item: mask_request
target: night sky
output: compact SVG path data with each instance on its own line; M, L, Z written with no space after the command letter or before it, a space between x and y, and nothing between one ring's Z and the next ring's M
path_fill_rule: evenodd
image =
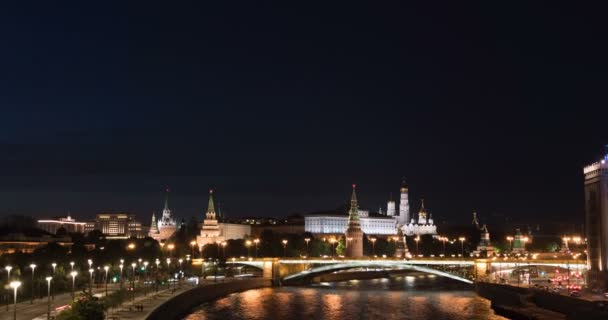
M473 208L483 217L510 217L519 221L583 221L582 165L599 159L607 140L607 48L604 9L588 7L559 6L553 2L517 7L506 3L405 5L399 2L371 2L367 5L335 2L269 5L251 1L223 3L225 7L170 2L96 7L86 0L75 6L55 6L49 2L23 3L21 8L0 4L0 109L0 215L23 214L46 217L70 213L78 219L89 219L101 211L131 211L148 224L151 212L162 210L163 190L167 184L172 189L171 204L178 218L203 217L209 188L213 188L226 216L281 216L335 208L348 201L351 183L357 183L361 206L375 211L388 200L391 191L396 199L402 176L408 179L412 209L417 210L422 196L436 220L469 224Z

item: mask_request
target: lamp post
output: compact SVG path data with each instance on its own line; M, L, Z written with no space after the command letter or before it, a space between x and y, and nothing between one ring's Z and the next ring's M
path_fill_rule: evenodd
M529 240L530 240L527 236L525 237L524 237L521 239L523 243L524 248L524 252L528 252L526 250L526 245Z
M563 237L562 239L564 243L565 247L565 252L569 252L570 251L569 249L568 242L572 239L569 237Z
M288 241L289 240L283 239L282 242L284 250L284 255L282 256L286 257L286 248Z
M419 253L419 245L420 237L421 236L417 235L416 238L414 238L416 245L416 254L418 257Z
M12 269L12 266L8 265L10 266L5 266L5 270L7 271L7 283L10 282L10 273ZM8 312L9 310L9 304L8 299L7 297L6 311Z
M227 242L225 241L221 243L222 248L223 258L226 259L226 251L225 249L227 245Z
M122 290L123 282L123 269L124 265L122 263L119 265L120 271L120 287Z
M134 262L133 261L131 265L132 267L131 282L132 300L134 300L135 290L135 268L137 264Z
M51 290L51 282L52 278L53 277L49 276L45 278L47 282L47 320L50 320L51 304L51 294L50 296Z
M464 237L459 237L459 239L458 239L461 243L461 254L464 259L464 241L467 239Z
M105 295L107 298L108 294L108 274L109 266L105 265L107 266L104 266L105 276Z
M92 289L93 276L94 270L95 269L91 268L88 270L90 274L89 279L89 293L92 295L93 294Z
M373 257L377 256L375 254L375 242L378 240L375 238L376 237L370 239L370 240L372 243L372 247L373 251L372 255Z
M21 284L21 282L19 281L12 281L14 282L10 282L10 287L13 288L14 292L14 308L13 319L16 320L17 318L17 290Z
M72 299L76 298L75 297L75 292L74 294L75 286L75 278L77 274L77 272L75 271L71 271L70 275L72 276Z
M51 265L53 269L53 276L55 274L57 263L52 263Z
M34 263L30 264L30 267L32 271L32 282L31 287L32 285L31 295L31 299L30 304L33 304L34 294L35 283L34 285L35 280L34 276L35 272L36 264L32 264Z
M191 250L191 256L194 257L194 248L196 245L197 244L195 240L193 240L190 242Z
M306 247L306 252L307 256L310 256L309 247L309 243L311 239L309 238L305 238L304 241L305 239Z
M255 257L257 260L258 254L258 245L260 241L260 239L258 238L254 239L253 241L255 245Z
M511 252L513 250L512 243L514 239L512 236L507 236L506 238L508 242L509 240L509 251Z
M245 243L245 245L247 249L247 256L249 259L250 255L250 249L252 242L251 240L246 240Z
M446 243L448 239L446 238L448 237L441 237L440 240L442 241L443 247L443 254L445 257L446 251Z
M71 263L70 261L71 271L74 271L74 264L76 264L72 261Z

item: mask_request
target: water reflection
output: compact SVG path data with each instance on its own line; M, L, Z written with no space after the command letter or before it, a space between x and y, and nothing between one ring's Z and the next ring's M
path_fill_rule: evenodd
M479 297L472 291L436 277L405 276L395 278L327 283L312 287L295 287L267 288L247 291L230 295L216 301L204 304L185 319L189 320L264 319L419 319L452 319L456 320L483 319L505 319L494 314L490 307L489 301Z

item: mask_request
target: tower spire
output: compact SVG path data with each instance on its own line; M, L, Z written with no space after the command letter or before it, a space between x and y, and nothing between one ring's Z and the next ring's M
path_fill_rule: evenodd
M169 209L168 204L170 190L169 187L166 187L166 192L165 201L164 210L168 210Z
M211 189L210 188L209 193L208 207L206 215L208 219L212 219L215 220L216 213L215 213L213 197L213 189Z
M351 197L351 205L349 213L349 220L354 221L359 221L358 206L358 202L356 194L356 186L354 183L352 186L353 189Z

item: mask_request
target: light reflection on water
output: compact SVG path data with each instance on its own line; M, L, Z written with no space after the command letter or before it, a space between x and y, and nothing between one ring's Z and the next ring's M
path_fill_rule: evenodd
M451 319L455 320L484 319L496 320L504 318L495 315L491 309L489 301L477 296L473 291L446 283L442 278L405 276L396 278L339 282L312 287L290 287L257 289L234 294L203 305L185 319L190 320L263 319L392 319Z

